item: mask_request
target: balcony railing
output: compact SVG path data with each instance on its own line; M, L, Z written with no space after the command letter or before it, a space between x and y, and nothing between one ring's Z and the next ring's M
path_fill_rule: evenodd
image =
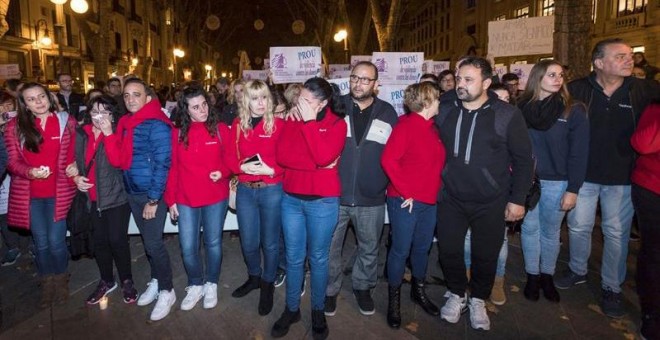
M638 13L636 14L628 15L615 18L608 21L607 25L608 31L621 31L632 30L644 27L646 23L645 22L645 13Z

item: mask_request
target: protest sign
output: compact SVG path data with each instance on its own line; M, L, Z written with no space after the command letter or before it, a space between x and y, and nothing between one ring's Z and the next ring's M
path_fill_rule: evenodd
M400 116L405 113L404 104L404 91L407 85L381 85L378 89L377 97L380 99L389 103L393 106L398 115Z
M441 72L447 69L449 69L450 65L450 61L441 61L425 60L422 66L422 74L430 73L435 75L437 76Z
M492 21L488 23L488 54L494 57L517 56L540 54L552 54L553 48L554 16L540 16L534 17L508 20Z
M372 61L378 70L379 80L380 84L387 85L409 85L418 81L422 73L422 66L424 62L424 52L374 52L372 56Z
M516 74L519 78L519 84L518 89L520 90L524 90L532 68L533 68L534 64L514 64L510 65L510 72Z
M245 81L254 80L259 80L266 81L268 80L268 76L269 70L243 70L243 77L242 77Z
M272 73L273 82L276 84L287 83L301 83L310 78L322 75L322 62L321 47L270 47L270 65Z
M359 62L363 61L367 61L371 62L372 58L372 56L370 55L352 55L351 58L350 65L351 69Z
M350 85L349 78L347 77L345 78L329 79L328 81L331 83L335 84L339 87L341 95L345 95L349 93L350 93Z

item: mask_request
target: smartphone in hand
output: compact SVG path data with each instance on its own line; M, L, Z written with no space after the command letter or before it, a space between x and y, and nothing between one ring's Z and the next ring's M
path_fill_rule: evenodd
M243 162L244 164L248 163L252 163L261 164L262 161L259 154L256 154L251 157L247 159Z

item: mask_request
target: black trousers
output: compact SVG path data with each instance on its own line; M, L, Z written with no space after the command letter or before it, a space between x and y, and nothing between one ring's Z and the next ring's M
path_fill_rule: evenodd
M495 277L498 257L504 238L505 229L504 214L507 199L503 196L491 202L485 203L462 202L444 193L443 200L437 204L437 234L441 266L448 288L451 292L460 296L464 296L468 284L464 259L464 243L468 227L471 228L471 279L469 284L472 297L484 300L489 298Z
M641 245L638 256L637 263L637 289L641 306L642 314L649 316L660 322L660 212L660 195L634 184L632 186L632 200L635 208L641 239Z
M117 207L102 211L100 217L96 209L96 202L92 202L92 222L95 258L100 271L101 279L107 282L114 282L113 267L113 263L116 265L121 283L127 279L132 279L130 247L128 236L128 228L130 216L130 208L128 203Z

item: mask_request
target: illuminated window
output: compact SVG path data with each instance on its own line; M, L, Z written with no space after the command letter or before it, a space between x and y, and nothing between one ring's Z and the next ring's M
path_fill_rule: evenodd
M555 10L555 1L553 0L540 0L540 8L541 16L551 16L554 14Z
M524 18L528 18L529 16L529 6L524 6L526 7L517 8L514 12L514 17L515 19Z
M618 6L617 15L618 17L623 16L640 13L646 11L647 0L618 0Z
M502 14L503 15L496 16L494 19L494 21L501 21L506 20L506 15Z

